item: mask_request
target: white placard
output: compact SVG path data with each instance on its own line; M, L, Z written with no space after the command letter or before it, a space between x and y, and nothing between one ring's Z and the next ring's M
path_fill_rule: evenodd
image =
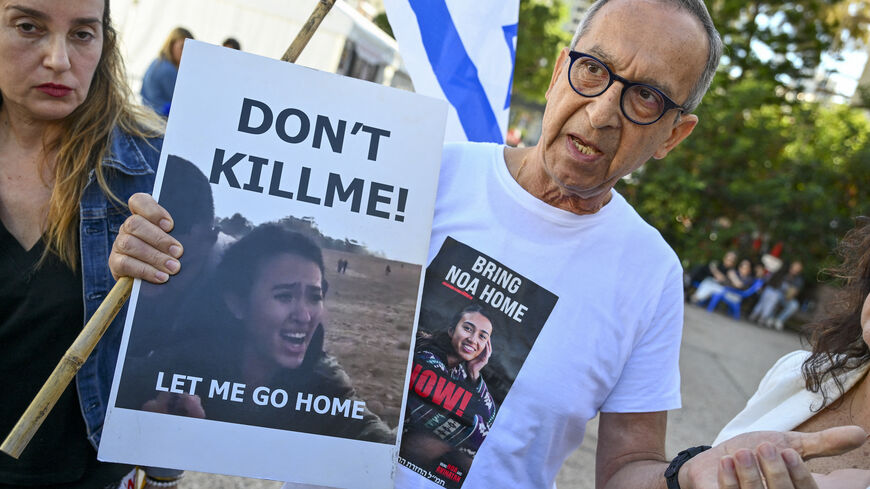
M447 106L435 99L190 40L185 45L154 192L177 221L173 234L185 247L181 274L158 286L137 282L133 290L99 453L101 460L351 488L390 488L396 462L395 431L402 424L410 351L419 304L422 266L426 260ZM315 322L320 333L303 333L303 326L278 326L257 337L271 322L251 318L273 310L253 305L267 271L284 270L274 261L250 262L252 284L234 293L225 277L232 250L270 222L272 226L301 232L322 248L324 297ZM213 198L215 227L181 223L200 208L196 187L207 180ZM372 414L393 431L390 440L357 427ZM322 393L309 382L304 393L282 380L324 377L329 384ZM299 296L271 294L266 299L287 304ZM311 364L316 340L328 354ZM300 366L287 359L304 347L305 360ZM305 295L311 286L291 277L287 290L299 282ZM199 179L180 177L193 164ZM193 236L214 236L204 247ZM355 396L336 388L354 386ZM301 376L302 368L313 368L314 375ZM265 364L269 380L261 383Z

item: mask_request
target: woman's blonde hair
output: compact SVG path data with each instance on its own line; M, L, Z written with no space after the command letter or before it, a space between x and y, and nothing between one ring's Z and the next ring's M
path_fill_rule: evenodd
M176 40L190 39L194 39L192 33L188 30L182 27L175 27L170 33L161 48L158 56L163 59L169 61L178 67L180 60L173 59L172 47Z
M116 127L133 136L146 138L162 136L165 127L163 120L152 111L132 102L133 95L126 81L124 67L117 40L117 33L110 24L109 0L104 1L103 28L103 44L101 57L94 74L86 99L70 114L58 123L58 139L46 143L46 154L56 151L54 172L55 178L50 199L44 236L45 250L44 259L52 252L74 271L77 267L78 255L79 202L92 172L103 192L121 205L126 205L112 193L107 183L103 160L110 146L112 131Z

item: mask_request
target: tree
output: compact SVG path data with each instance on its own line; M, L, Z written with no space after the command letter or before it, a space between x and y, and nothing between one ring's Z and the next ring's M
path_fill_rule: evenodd
M555 60L561 48L567 46L572 36L563 28L568 18L567 8L561 0L520 0L516 59L512 89L512 96L517 96L528 102L544 103L544 93L548 88Z
M619 187L645 218L660 230L688 266L720 256L727 249L737 249L742 255L751 257L782 243L784 260L803 260L808 274L826 262L838 238L851 226L853 217L870 211L870 123L860 110L843 106L825 105L802 91L803 82L814 76L823 53L836 57L844 47L858 45L867 39L868 3L863 1L829 0L752 1L708 0L708 6L726 45L726 52L711 90L696 112L701 120L692 135L664 160L650 162Z
M238 212L227 218L217 218L216 227L226 234L238 238L247 235L254 227L252 223L246 218Z
M762 1L726 0L707 0L707 5L727 47L722 66L730 76L722 81L726 83L739 81L747 77L774 81L781 86L800 92L802 82L813 77L824 52L835 57L845 47L853 47L868 39L867 27L870 20L870 6L866 1L843 0L772 0Z
M826 261L838 238L851 226L853 217L867 212L870 201L870 123L861 111L847 106L826 106L817 102L783 103L767 101L772 82L745 80L735 84L725 93L718 89L708 97L697 111L700 121L692 136L664 160L650 162L620 187L644 218L660 230L687 265L700 263L721 255L726 249L737 249L745 257L770 249L776 243L784 243L784 259L802 259L808 271L816 269Z

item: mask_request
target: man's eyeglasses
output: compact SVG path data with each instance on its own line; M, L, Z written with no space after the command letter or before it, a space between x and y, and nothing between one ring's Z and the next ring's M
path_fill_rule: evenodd
M621 82L623 86L620 98L620 108L627 119L638 125L647 125L655 123L668 111L675 108L685 113L684 108L674 102L658 89L650 85L630 81L612 72L603 62L588 54L575 51L569 51L570 63L568 73L569 83L575 92L582 96L590 98L598 96L605 92L615 81Z

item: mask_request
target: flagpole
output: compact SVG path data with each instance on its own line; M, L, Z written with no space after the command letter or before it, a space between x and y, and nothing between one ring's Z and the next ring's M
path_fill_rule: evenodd
M133 279L121 276L70 347L66 352L33 400L0 446L0 450L17 460L67 387L86 360L132 292ZM294 63L324 18L333 6L336 0L320 0L307 21L285 52L280 60Z
M294 63L324 18L333 6L336 0L319 0L318 4L313 11L299 33L280 59L283 61Z

